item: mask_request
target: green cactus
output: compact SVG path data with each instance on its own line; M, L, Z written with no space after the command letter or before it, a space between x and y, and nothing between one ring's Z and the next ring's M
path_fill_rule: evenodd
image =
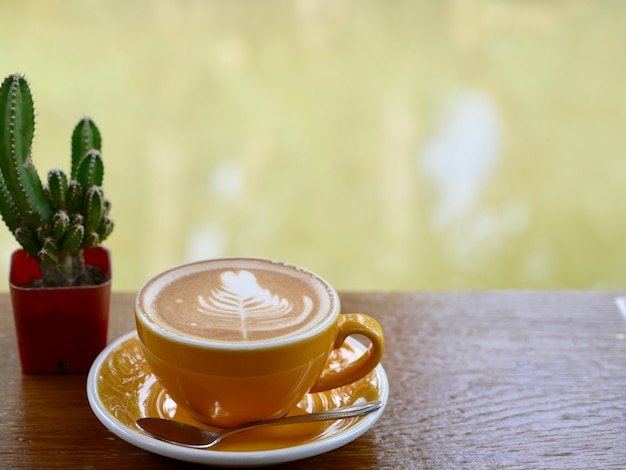
M101 150L101 136L96 126L90 118L84 118L79 121L72 134L71 174L69 179L61 169L53 169L48 173L47 186L43 185L31 159L31 149L34 132L34 110L32 96L26 79L18 73L5 78L0 88L0 212L4 221L20 245L33 257L37 259L41 267L44 286L64 286L97 282L85 276L83 250L99 245L109 236L113 229L113 223L109 215L111 204L104 196L101 186L104 172Z

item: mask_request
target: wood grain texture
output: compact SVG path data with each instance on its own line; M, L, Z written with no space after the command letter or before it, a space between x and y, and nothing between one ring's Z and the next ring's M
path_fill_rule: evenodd
M367 313L378 319L385 330L387 348L383 362L391 383L391 399L379 422L361 438L333 452L283 466L296 469L379 469L590 468L626 468L626 323L615 308L613 292L454 292L446 293L342 293L343 310ZM0 295L0 375L0 468L131 468L135 469L188 468L193 466L147 453L113 436L93 415L86 400L86 376L25 376L21 375L8 294ZM133 294L114 294L111 312L110 341L133 329Z

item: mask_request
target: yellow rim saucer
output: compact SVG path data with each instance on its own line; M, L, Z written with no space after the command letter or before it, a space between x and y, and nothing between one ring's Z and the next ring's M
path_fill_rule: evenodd
M333 450L354 440L371 428L382 414L388 399L389 389L386 374L381 364L366 377L348 386L325 392L308 394L289 414L301 414L328 410L365 401L382 400L384 407L369 415L357 418L256 429L230 437L211 449L192 449L165 443L147 435L136 426L135 422L137 418L153 416L173 419L209 429L214 429L193 419L172 400L152 373L144 358L136 331L132 331L113 342L99 355L90 370L87 383L89 404L99 420L111 431L124 440L145 450L176 459L208 465L235 466L269 465L301 459ZM334 351L329 360L329 368L351 360L365 351L365 346L349 337L342 347Z

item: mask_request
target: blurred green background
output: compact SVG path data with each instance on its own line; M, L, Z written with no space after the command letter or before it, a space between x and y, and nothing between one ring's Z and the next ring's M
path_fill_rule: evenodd
M114 254L114 290L134 290L161 269L193 259L227 255L250 255L283 259L315 270L341 290L624 288L626 284L626 57L626 1L422 1L302 0L294 1L128 0L29 0L0 3L0 76L20 71L29 78L37 110L34 161L42 177L52 167L69 168L70 131L81 116L91 115L103 133L104 193L112 200L116 230L106 243ZM0 231L0 276L7 280L9 255L17 246L5 226Z

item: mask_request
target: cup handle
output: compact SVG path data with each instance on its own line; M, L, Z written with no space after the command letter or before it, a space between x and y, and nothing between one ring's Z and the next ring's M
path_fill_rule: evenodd
M334 350L341 347L347 337L351 335L363 335L371 341L367 350L357 359L338 369L326 369L310 391L314 393L329 390L350 384L362 378L371 372L381 361L384 350L384 339L382 329L376 320L364 314L352 313L340 315L338 321L338 333L333 346Z

